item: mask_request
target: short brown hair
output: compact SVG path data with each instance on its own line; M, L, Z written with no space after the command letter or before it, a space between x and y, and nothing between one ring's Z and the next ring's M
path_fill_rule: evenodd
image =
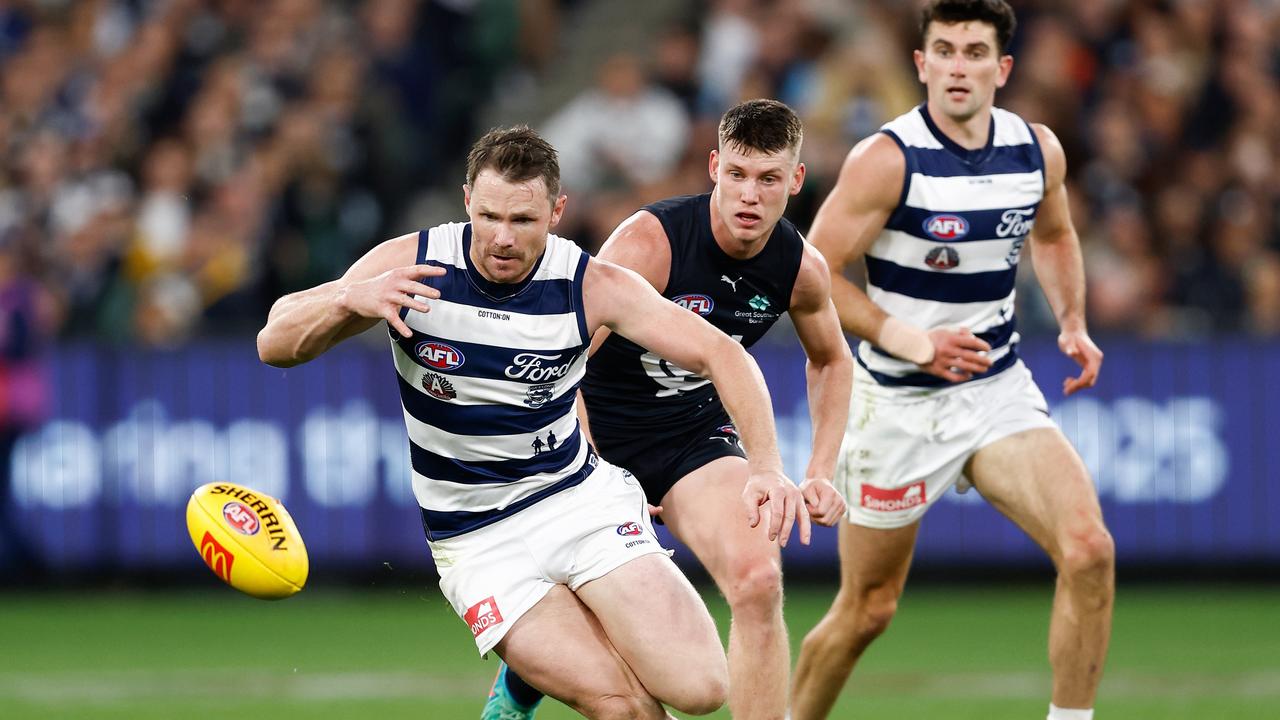
M560 192L560 171L556 149L525 124L507 128L496 128L489 131L472 146L468 156L466 181L469 186L473 186L480 172L486 169L493 169L504 179L511 182L522 182L538 178L542 179L553 202Z
M934 0L922 9L919 28L922 46L930 24L934 22L953 24L974 21L990 24L995 28L998 46L997 52L1001 54L1005 53L1016 29L1017 21L1012 7L1004 0Z
M793 148L798 149L803 139L803 128L800 119L790 107L779 101L768 99L754 99L742 103L728 110L723 116L719 125L719 141L722 146L732 144L741 149L752 150L770 154Z

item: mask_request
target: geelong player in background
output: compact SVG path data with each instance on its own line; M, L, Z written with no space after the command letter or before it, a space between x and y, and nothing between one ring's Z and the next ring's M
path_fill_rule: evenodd
M743 434L752 484L767 489L794 487L781 470L769 397L758 367L741 346L697 316L662 299L639 275L605 261L590 258L572 243L549 233L564 210L555 150L527 127L487 133L471 149L463 198L471 222L446 224L386 241L357 261L341 279L278 300L257 340L262 361L285 368L309 360L383 320L388 323L395 381L400 390L410 442L413 487L444 595L472 631L480 654L492 651L538 686L590 718L665 718L664 704L691 714L707 714L724 703L728 678L725 655L706 607L652 535L642 490L630 474L600 459L579 429L574 403L594 331L604 327L713 380ZM797 510L777 495L767 511L770 533L787 533Z
M747 348L788 312L807 356L808 394L814 429L813 451L804 482L797 491L753 476L718 388L700 370L606 329L595 335L582 391L593 441L605 459L633 472L671 532L694 552L723 592L733 614L729 640L729 707L734 718L781 720L786 712L790 657L784 618L779 544L786 545L787 532L744 522L740 497L753 507L765 502L780 503L827 526L836 524L845 511L844 501L830 484L846 420L853 362L830 298L829 274L822 257L782 215L789 197L800 190L804 177L801 122L788 106L772 100L752 100L729 110L720 121L718 147L709 154L709 173L716 186L708 194L667 199L645 207L619 226L602 248L598 257L635 271L675 306L702 317ZM483 718L531 717L539 694L513 673L500 671ZM808 542L808 529L802 526L801 541Z
M913 54L918 73L927 90L927 102L895 120L850 151L836 186L819 211L810 235L831 266L834 299L844 329L866 339L857 350L857 380L836 484L850 501L847 524L841 526L842 585L830 611L804 640L794 680L792 714L796 720L826 717L860 654L889 626L905 583L921 516L952 485L971 486L1035 540L1049 555L1059 571L1048 640L1053 683L1050 720L1087 720L1091 715L1109 638L1114 589L1114 547L1102 518L1096 492L1082 461L1049 417L1045 400L1015 352L1014 285L1018 257L1025 240L1040 282L1060 325L1059 348L1083 367L1082 374L1063 383L1066 395L1094 385L1103 356L1086 333L1084 282L1079 242L1068 212L1063 148L1049 130L992 106L995 91L1007 81L1014 60L1005 52L1015 26L1014 12L1004 0L935 0L922 11L922 47ZM866 261L868 295L844 278L845 266Z

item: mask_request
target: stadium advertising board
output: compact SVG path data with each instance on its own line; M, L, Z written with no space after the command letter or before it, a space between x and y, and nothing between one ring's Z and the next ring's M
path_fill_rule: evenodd
M53 414L45 424L21 437L11 458L16 522L54 568L152 569L192 563L181 511L193 489L208 482L235 481L286 501L318 568L393 563L430 567L409 483L408 453L396 388L384 350L355 345L336 349L320 362L284 371L259 364L251 344L201 345L166 353L121 352L86 346L62 348L51 366ZM1280 443L1272 442L1280 416L1280 346L1238 341L1209 346L1143 344L1112 340L1099 387L1068 399L1061 396L1060 382L1073 368L1050 344L1024 343L1021 353L1035 373L1061 426L1078 448L1096 480L1122 563L1280 561L1280 524L1268 521L1280 512L1280 490L1272 486L1273 468L1280 467ZM1038 563L1040 552L976 495L949 493L926 515L916 562ZM802 477L811 432L804 392L803 357L792 347L764 347L755 351L773 392L784 459L793 478ZM786 552L790 564L835 564L835 532L819 528L811 549L793 543Z

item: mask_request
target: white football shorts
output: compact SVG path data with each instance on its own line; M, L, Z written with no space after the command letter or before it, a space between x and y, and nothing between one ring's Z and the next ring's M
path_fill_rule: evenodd
M642 488L629 472L601 460L595 470L578 486L564 490L489 526L437 542L429 542L443 594L471 630L480 654L485 657L521 616L539 602L556 583L574 590L641 556L658 553L669 554L657 541L647 512Z
M1022 361L991 378L937 390L891 388L878 385L860 365L855 365L855 379L846 434L837 467L835 485L846 499L848 520L855 525L884 529L903 527L919 519L954 484L961 493L972 487L962 476L964 465L976 451L1012 434L1036 428L1057 428L1048 413L1047 403Z

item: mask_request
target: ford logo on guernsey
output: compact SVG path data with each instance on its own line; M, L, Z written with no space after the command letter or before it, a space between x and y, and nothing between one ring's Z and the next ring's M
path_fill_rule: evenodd
M463 365L466 357L457 348L444 343L433 341L426 341L419 344L416 349L417 356L428 366L440 370L454 370Z
M671 299L673 302L686 309L694 312L702 316L706 316L710 314L714 306L714 302L709 296L702 294L684 294Z
M950 214L935 214L926 219L923 226L924 230L933 238L945 241L958 240L966 236L969 231L969 223L964 217Z

